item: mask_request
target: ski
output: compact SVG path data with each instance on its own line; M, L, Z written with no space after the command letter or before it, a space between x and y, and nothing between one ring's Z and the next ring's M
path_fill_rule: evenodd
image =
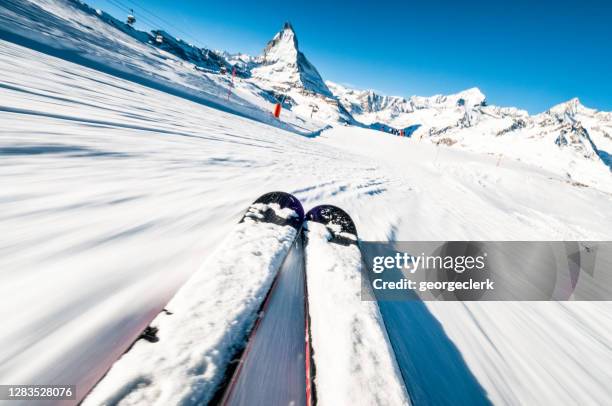
M405 405L410 403L377 303L373 301L362 301L360 271L363 264L356 227L350 216L340 208L328 204L312 208L305 216L304 234L305 238L304 250L308 298L309 332L312 362L316 367L311 375L317 402L321 404L382 405Z
M116 362L83 401L83 405L116 404L209 404L228 382L244 349L250 333L254 330L272 291L277 284L280 271L298 241L301 249L301 230L304 212L298 199L288 193L272 192L262 196L250 205L238 223L221 245L202 266L198 272L182 287L164 309Z
M222 406L257 406L280 405L307 406L306 366L304 361L306 356L305 337L306 321L304 260L301 234L296 240L283 264L264 304L241 357L237 361L237 366L229 383L224 389L222 395L211 403L216 405L219 398Z

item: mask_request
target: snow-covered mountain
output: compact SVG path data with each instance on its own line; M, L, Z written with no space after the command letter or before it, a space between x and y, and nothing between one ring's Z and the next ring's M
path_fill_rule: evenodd
M286 22L283 27L266 46L263 53L258 59L259 65L252 70L252 76L266 81L275 84L279 89L286 90L297 88L331 98L333 97L331 92L326 85L318 71L308 60L298 47L298 40L295 32L290 23Z
M278 33L267 44L262 54L256 57L246 58L242 56L235 58L230 56L231 60L247 61L246 65L249 69L251 80L269 92L288 109L292 111L297 115L309 121L318 120L325 124L346 123L354 123L351 115L332 93L315 67L299 49L297 36L291 24L286 22Z
M518 136L514 140L531 139L545 139L552 148L573 150L578 156L610 165L607 151L612 150L612 113L599 111L583 106L577 98L568 101L555 106L543 113L531 116L526 111L512 107L500 107L487 104L485 95L476 87L452 95L437 95L429 97L413 96L409 98L381 95L371 90L356 90L328 81L327 85L345 108L360 122L374 127L378 124L400 129L406 129L410 135L449 145L459 144L464 146L472 144L474 136L479 134L496 137L505 136Z
M460 103L469 106L475 106L485 104L485 97L478 88L472 88L456 94L448 95L437 95L429 97L413 96L409 98L381 95L371 90L357 90L348 88L330 81L325 82L333 93L340 101L343 106L351 113L359 116L365 121L369 121L367 115L371 113L384 113L388 116L378 115L375 117L381 117L385 120L390 121L395 117L403 113L410 113L416 110L430 108L452 107L456 106Z
M374 128L386 131L390 128L403 129L408 136L442 145L464 148L477 152L499 155L500 159L523 160L564 175L576 182L590 184L608 184L610 175L612 143L612 114L585 107L576 98L558 105L545 112L535 115L514 107L501 107L487 104L485 95L476 87L452 95L437 95L429 97L413 96L408 98L381 95L371 90L355 90L328 81L327 85L345 108L350 112L357 121Z

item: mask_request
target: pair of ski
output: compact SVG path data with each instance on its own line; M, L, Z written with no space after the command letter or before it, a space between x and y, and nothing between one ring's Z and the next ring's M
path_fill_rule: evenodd
M253 203L219 249L185 285L167 306L168 311L156 317L147 331L155 331L155 340L139 340L118 360L85 400L83 404L140 404L311 405L317 400L324 404L377 404L380 400L380 388L385 387L386 404L406 404L406 396L376 303L360 301L359 269L362 263L355 226L349 215L335 206L317 206L306 214L297 198L282 192L273 192L262 196ZM345 376L338 376L338 368L347 372ZM317 387L315 399L314 381Z

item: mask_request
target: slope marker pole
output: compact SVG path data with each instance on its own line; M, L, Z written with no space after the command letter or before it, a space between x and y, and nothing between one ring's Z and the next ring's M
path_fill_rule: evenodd
M232 92L232 88L234 87L234 80L236 73L236 68L237 67L233 66L232 71L231 81L229 86L228 89L227 100L229 101Z

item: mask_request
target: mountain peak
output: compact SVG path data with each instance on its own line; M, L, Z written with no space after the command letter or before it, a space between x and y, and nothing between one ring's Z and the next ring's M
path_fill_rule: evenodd
M580 102L579 98L575 97L574 98L556 105L550 108L547 113L561 117L573 117L578 114L583 114L590 115L595 114L597 110L586 107Z
M288 22L285 22L283 26L283 30L288 30L295 33L295 32L290 22L286 21Z
M295 63L299 52L297 37L293 28L289 22L285 22L282 29L269 41L265 48L262 56L265 63L273 63L282 60L288 63Z
M481 105L486 99L486 97L478 87L473 87L462 91L454 95L459 98L464 100L467 105L472 106Z
M564 110L567 108L574 108L580 105L581 105L579 98L575 97L568 100L566 101L558 104L552 107L550 110L557 110L561 109Z
M267 81L284 90L291 88L299 88L328 97L333 97L331 92L326 86L317 70L307 59L303 53L299 51L297 36L292 25L288 22L285 22L281 30L268 42L260 59L262 65L252 70L253 76Z
M450 108L455 108L460 106L464 106L470 109L474 107L483 105L486 101L486 97L476 86L456 93L446 95L440 94L428 97L418 96L411 96L410 101L418 108L428 108L434 106Z

